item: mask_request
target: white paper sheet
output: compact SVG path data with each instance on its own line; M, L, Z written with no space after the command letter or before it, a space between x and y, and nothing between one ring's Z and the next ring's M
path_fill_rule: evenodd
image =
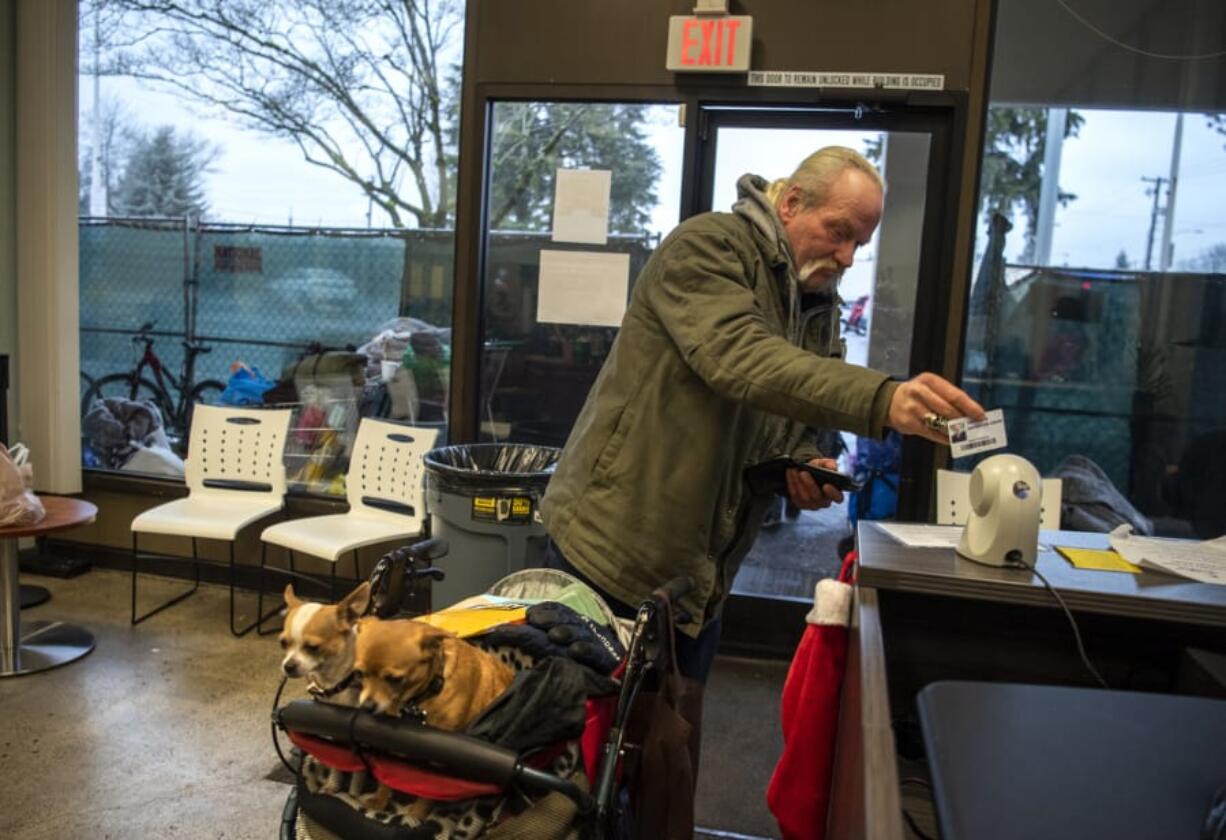
M1151 538L1133 535L1129 526L1121 525L1110 534L1110 542L1115 551L1134 564L1146 568L1154 569L1206 583L1226 584L1226 536L1205 542Z
M963 525L943 525L885 522L880 522L880 527L896 540L904 545L912 547L957 548L963 531Z
M558 169L556 176L552 241L591 244L607 244L611 182L611 170L576 170Z
M616 253L541 250L540 255L540 272L538 294L537 322L558 323L618 327L626 310L629 281L629 254Z
M898 542L909 547L948 548L956 550L959 545L964 526L960 525L940 525L917 523L877 522L877 524ZM1049 550L1049 543L1055 533L1048 531L1040 531L1040 541L1036 550L1043 552Z

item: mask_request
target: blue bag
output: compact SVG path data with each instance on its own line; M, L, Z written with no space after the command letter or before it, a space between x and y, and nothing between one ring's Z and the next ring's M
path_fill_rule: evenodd
M264 394L277 384L263 376L257 368L241 365L230 376L225 389L220 397L220 404L237 407L257 405L262 405Z
M891 431L884 440L879 441L864 437L857 438L854 476L864 489L850 494L847 514L854 530L859 519L874 520L890 519L897 514L899 477L901 458L902 438L897 432Z

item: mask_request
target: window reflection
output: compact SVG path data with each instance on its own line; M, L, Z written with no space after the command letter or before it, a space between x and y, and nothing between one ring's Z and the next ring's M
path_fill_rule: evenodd
M1226 438L1226 271L1212 256L1226 247L1226 225L1214 207L1226 183L1226 153L1212 119L1191 115L1076 109L1061 114L1067 128L1059 135L1046 130L1054 110L994 107L990 125L1015 127L1027 120L1035 133L1060 147L1054 165L1050 149L1015 143L1019 130L989 132L981 206L985 208L979 268L970 295L964 385L986 406L1005 410L1010 449L1032 460L1045 475L1065 478L1064 526L1103 531L1125 522L1140 530L1175 536L1210 538L1226 532L1226 459L1205 457ZM955 467L969 470L978 459L961 459ZM1044 175L1059 172L1058 189ZM1044 194L1051 206L1044 216Z
M683 129L678 125L677 106L602 103L503 102L495 104L492 123L494 137L489 176L491 185L483 296L483 333L479 412L480 438L562 446L617 335L617 328L592 324L545 323L538 320L540 252L544 249L628 254L630 286L662 236L678 222ZM558 169L610 169L609 236L604 245L577 244L552 240L554 184Z

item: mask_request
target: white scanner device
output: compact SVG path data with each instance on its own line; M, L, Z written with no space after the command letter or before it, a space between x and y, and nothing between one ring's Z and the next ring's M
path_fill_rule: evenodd
M1042 481L1037 469L1027 459L1011 454L998 454L984 460L972 472L969 489L971 512L956 553L967 559L992 566L1035 566L1040 524Z

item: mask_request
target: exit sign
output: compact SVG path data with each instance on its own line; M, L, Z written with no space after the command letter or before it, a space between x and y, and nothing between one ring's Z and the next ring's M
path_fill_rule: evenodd
M673 72L745 72L749 71L752 33L752 16L720 16L695 15L691 16L670 16L666 69Z

